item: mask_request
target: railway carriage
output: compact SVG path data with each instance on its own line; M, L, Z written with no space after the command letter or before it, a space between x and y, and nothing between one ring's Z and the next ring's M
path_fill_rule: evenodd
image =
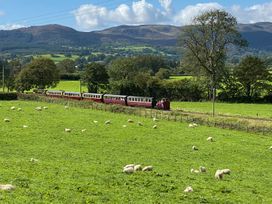
M130 106L140 107L153 108L155 106L155 102L153 97L146 97L132 96L128 96L127 99L127 105Z
M82 99L81 94L80 92L64 92L63 95L63 97L72 99L81 100Z
M91 93L83 93L82 95L82 99L85 100L89 100L97 102L101 102L102 104L103 100L103 94Z
M127 96L125 95L116 95L108 94L104 94L103 97L103 102L107 104L112 104L127 105L126 98L127 100Z
M45 94L48 96L53 97L62 97L64 91L58 91L52 90L48 90L48 92L47 90Z

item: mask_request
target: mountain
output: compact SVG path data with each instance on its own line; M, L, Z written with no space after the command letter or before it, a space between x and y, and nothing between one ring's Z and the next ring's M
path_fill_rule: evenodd
M0 51L5 52L26 52L33 51L37 52L52 51L60 51L85 47L99 47L104 45L117 44L142 45L158 46L163 47L176 46L178 40L179 34L182 29L182 27L167 25L152 25L130 26L119 26L99 31L85 32L77 31L71 28L59 25L46 25L42 26L35 26L7 31L8 30L0 30ZM243 37L249 41L250 48L261 50L272 51L272 23L266 22L261 23L249 24L240 24L238 28Z

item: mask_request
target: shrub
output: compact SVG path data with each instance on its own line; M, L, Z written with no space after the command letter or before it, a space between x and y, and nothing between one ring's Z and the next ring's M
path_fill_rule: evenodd
M0 93L0 100L17 100L17 93L13 92L9 93Z

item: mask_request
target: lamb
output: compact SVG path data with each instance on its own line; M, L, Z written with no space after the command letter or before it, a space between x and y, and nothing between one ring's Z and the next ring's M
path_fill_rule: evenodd
M186 193L193 192L193 188L190 186L186 187L187 188L183 191Z
M44 106L43 109L45 109L45 110L49 108L46 106Z
M201 173L205 173L206 172L206 168L202 166L201 167L200 165L199 170Z
M143 126L143 123L139 122L138 123L139 126Z
M189 128L194 128L198 126L196 123L190 123L189 126Z
M222 170L224 174L226 174L230 175L231 171L230 169L224 169Z
M208 137L207 140L208 141L213 142L214 141L212 137Z
M28 126L27 125L23 125L23 128L28 128Z
M156 129L157 129L157 125L155 125L151 128Z
M109 120L105 121L106 126L107 125L112 123L110 122L112 121Z
M128 123L133 123L134 121L132 119L128 119Z
M124 128L125 128L128 126L126 125L121 126Z
M0 190L4 190L8 191L16 189L14 188L16 187L10 184L0 184Z
M31 162L35 163L38 162L38 159L31 158L30 161Z
M156 122L160 121L156 118L154 117L153 117L153 121Z
M65 128L65 132L71 132L71 129L67 128Z
M272 150L272 146L270 146L269 149Z
M200 171L199 170L191 169L191 173L200 173Z
M134 166L134 171L141 171L142 170L142 166L139 164Z
M14 106L13 106L9 109L14 110L17 108Z
M82 129L81 131L82 133L86 131L86 129Z
M130 164L126 165L124 168L123 166L124 169L129 167L133 167L134 169L135 164Z
M40 107L36 107L35 110L40 111L42 111L42 107L38 106Z
M153 166L147 166L143 168L142 171L152 171L153 170Z
M95 120L93 122L96 124L99 122Z
M10 122L10 119L6 118L5 117L4 122Z
M19 108L16 110L21 111L22 111L22 108Z
M231 173L230 169L225 169L221 170L217 170L215 174L215 178L221 180L223 179L224 174L226 174L230 175L230 171Z
M192 146L192 150L197 150L199 149L195 146Z
M129 167L125 168L124 166L123 171L123 172L129 174L134 173L134 168L133 167Z

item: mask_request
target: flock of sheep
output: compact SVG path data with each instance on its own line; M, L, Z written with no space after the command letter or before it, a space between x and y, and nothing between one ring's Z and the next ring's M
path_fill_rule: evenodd
M130 174L142 171L143 172L153 171L153 166L149 165L150 166L143 166L139 164L128 164L123 167L123 173ZM230 169L218 169L215 173L214 177L216 178L214 179L222 180L225 174L226 175L230 175L231 171ZM0 190L4 190L9 191L15 189L15 186L14 186L10 184L0 184ZM207 171L205 167L201 166L200 165L199 169L191 169L191 173L197 173L195 174L202 173L206 173ZM35 108L36 111L40 111L48 109L47 105L43 107L39 106ZM186 193L193 192L193 187L189 186L183 191ZM196 128L198 125L195 123L190 123L188 127L191 128ZM111 120L107 120L103 123L106 125L110 125L111 124ZM213 137L208 137L207 140L209 142L214 142L214 141ZM194 151L198 151L198 147L194 146L192 146L192 150ZM69 128L65 128L64 131L70 133L72 130ZM38 160L31 157L30 161L33 162L38 162ZM4 118L4 122L8 122L12 121L8 118ZM128 119L127 123L134 123L133 119ZM139 126L143 126L143 122L137 122L138 127ZM157 129L157 123L152 126L153 129ZM10 109L12 110L16 110L16 106L12 106ZM158 118L153 118L153 122L158 122ZM22 111L22 108L17 108L17 111ZM95 120L94 119L93 123L96 124L99 122ZM87 130L82 128L81 132L85 132ZM28 126L23 124L23 128L27 128ZM122 127L126 128L127 126L125 123ZM67 109L70 107L66 106L63 108ZM268 148L272 150L272 146Z

